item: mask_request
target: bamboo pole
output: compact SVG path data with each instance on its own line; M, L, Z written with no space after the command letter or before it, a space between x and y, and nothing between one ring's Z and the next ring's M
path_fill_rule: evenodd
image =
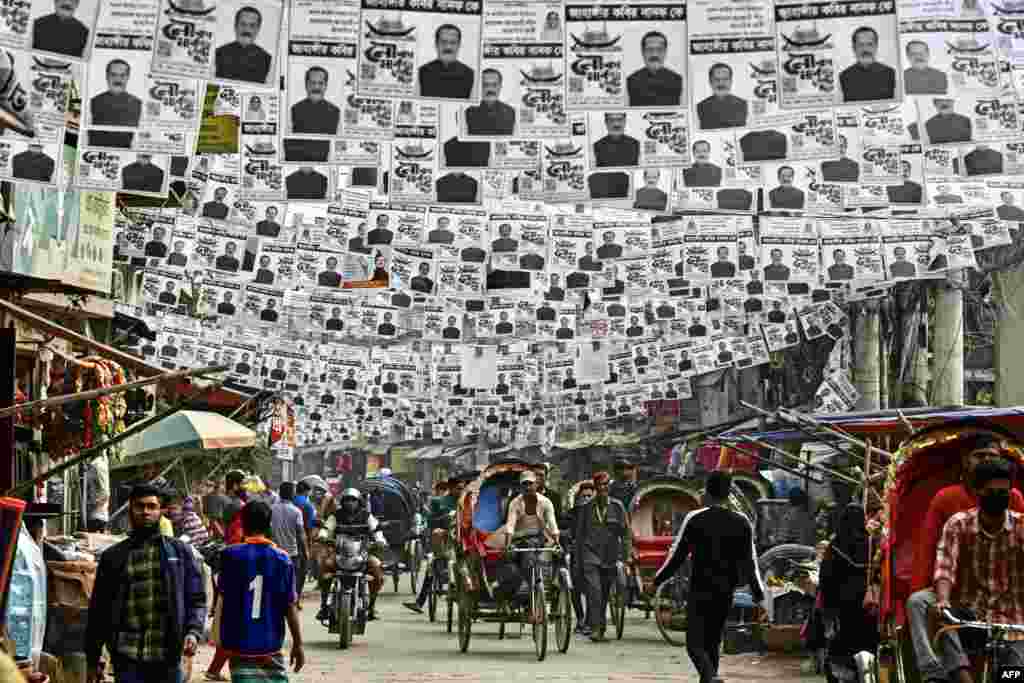
M7 491L2 495L9 496L22 490L44 482L51 477L99 456L108 448L151 426L181 410L188 402L218 387L220 384L212 384L207 387L199 388L177 402L169 409L157 415L134 424L123 432L99 444L86 449L76 456L38 476L32 480L19 483Z
M793 455L784 450L767 443L748 436L741 436L736 439L742 442L746 442L769 450L778 453L788 459L795 460L798 465L807 468L815 468L833 477L854 485L860 485L861 482L843 473L823 465L817 463L805 462L798 456Z
M809 426L822 430L866 452L868 447L864 442L842 431L827 425L798 411L786 409L780 409L775 413L771 413L759 407L741 400L742 405L767 417L774 417L799 428L805 423L810 423ZM874 448L875 453L892 458L893 454L879 448Z
M810 481L820 485L825 483L824 480L820 480L813 477L808 474L802 473L798 470L787 466L743 448L734 443L730 443L729 447L735 450L742 455L752 458L769 465L774 469L778 469L800 476L806 476Z
M15 405L10 407L0 409L0 419L12 414L19 413L29 414L39 409L67 403L94 399L122 392L165 381L224 372L231 368L226 365L211 366L195 369L174 371L142 380L119 385L52 397Z
M150 376L163 374L163 369L148 364L135 356L114 348L68 329L6 300L0 298L0 309L5 310L8 314L21 320L32 327L91 349L108 358L116 361L123 366L133 368L139 375Z

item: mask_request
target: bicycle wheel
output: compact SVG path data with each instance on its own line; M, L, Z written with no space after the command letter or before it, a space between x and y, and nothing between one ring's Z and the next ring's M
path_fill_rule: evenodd
M671 645L678 647L685 646L686 603L682 583L676 579L672 579L659 586L654 597L654 610L657 626L663 638Z
M450 587L448 592L447 599L446 628L447 633L450 634L453 632L454 611L454 603L455 599L454 592L454 588Z
M545 590L542 582L537 581L531 592L530 609L533 620L532 628L537 660L541 661L545 660L547 649L547 608Z
M612 624L614 626L617 639L621 640L623 635L624 627L625 605L625 596L621 586L617 578L612 584L609 596L609 605L611 614Z
M414 596L417 592L417 588L420 570L419 543L418 539L411 541L409 554L410 570L410 576L411 590Z
M473 607L471 596L465 593L461 593L459 598L458 609L458 636L460 652L464 653L468 651L471 637L471 632L473 617L472 611Z
M437 580L432 574L428 574L424 579L424 581L429 581L428 593L427 597L428 605L428 611L429 621L432 623L436 621L438 592Z
M566 653L569 647L573 630L573 614L569 589L563 582L559 582L559 587L555 597L554 619L555 625L556 645L560 653Z

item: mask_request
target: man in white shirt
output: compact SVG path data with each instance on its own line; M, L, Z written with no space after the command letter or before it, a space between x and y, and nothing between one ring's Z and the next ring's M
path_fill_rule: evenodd
M554 507L550 499L538 493L538 484L536 474L531 471L525 471L520 476L520 483L523 493L515 498L510 504L504 532L509 540L515 534L539 528L544 530L547 541L557 543L559 539L559 531Z

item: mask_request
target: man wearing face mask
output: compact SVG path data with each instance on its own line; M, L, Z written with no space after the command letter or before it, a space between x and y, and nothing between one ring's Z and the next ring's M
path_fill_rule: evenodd
M958 617L998 623L1021 623L1024 619L1024 574L1024 514L1009 510L1012 476L1010 463L1000 458L988 458L976 467L974 484L978 497L979 507L953 515L944 527L935 558L934 588L936 593L935 611L940 615L946 610L960 613ZM957 680L963 683L973 681L970 664L957 631L948 631L940 639L942 665L928 661L927 680ZM1014 639L1000 656L1001 664L1024 665L1024 641Z
M387 546L387 542L377 520L364 505L362 495L356 488L348 488L342 492L338 509L326 521L319 533L319 540L333 543L335 530L338 525L365 525L369 528L371 535L370 555L368 561L368 572L371 576L370 585L370 604L367 618L372 621L377 619L375 608L376 599L384 579L380 556ZM327 617L326 598L329 591L329 586L321 586L322 596L321 610L318 619L322 620Z
M936 553L945 525L955 515L979 506L979 487L976 477L978 468L984 459L999 456L1001 452L999 440L988 434L976 436L962 463L962 483L948 486L940 490L931 501L922 526L915 535L916 541L913 558L911 588L914 592L907 601L907 615L919 671L924 681L946 680L946 672L932 647L928 612L936 603L937 595L933 588ZM1024 512L1024 498L1015 488L1010 495L1008 506L1015 512Z
M162 491L146 483L134 487L129 498L129 518L132 531L127 539L109 548L101 554L91 597L85 643L88 683L98 683L104 677L100 659L104 645L112 655L117 682L154 681L173 683L181 678L180 664L182 656L194 656L205 625L206 613L206 596L201 573L190 548L180 541L159 534Z

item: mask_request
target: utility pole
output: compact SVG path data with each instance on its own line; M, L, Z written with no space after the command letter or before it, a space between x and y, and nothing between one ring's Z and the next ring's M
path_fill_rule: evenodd
M998 282L999 312L995 333L995 405L1000 406L1016 406L1024 404L1024 365L1020 361L1021 344L1024 340L1024 264L1019 264L1015 268L999 272L993 273Z
M932 358L932 386L930 394L930 404L937 406L959 406L964 404L964 375L963 371L964 343L963 293L961 287L963 280L963 271L948 274L948 281L936 283L934 288L935 306Z
M854 352L855 360L853 383L861 395L855 409L861 411L879 410L881 399L880 319L878 304L873 301L866 301L862 305L855 321Z

